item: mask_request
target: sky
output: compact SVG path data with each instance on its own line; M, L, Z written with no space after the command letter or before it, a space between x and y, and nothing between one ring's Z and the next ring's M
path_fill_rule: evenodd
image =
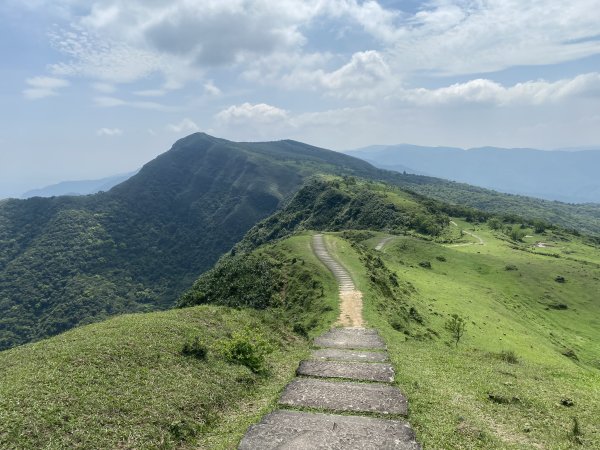
M600 0L435 0L429 1L393 0L1 0L0 15L0 197L17 196L30 189L65 180L90 179L132 171L171 147L174 141L197 130L238 141L293 139L336 150L349 149L375 144L410 144L468 147L485 146L553 148L600 145Z

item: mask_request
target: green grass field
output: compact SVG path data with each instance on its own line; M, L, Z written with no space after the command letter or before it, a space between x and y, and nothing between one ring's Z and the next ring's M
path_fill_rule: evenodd
M386 340L397 372L397 383L409 398L411 422L425 448L600 448L600 271L595 263L600 252L574 236L560 238L550 233L525 239L525 243L515 245L484 225L475 226L456 220L458 227L448 232L465 245L442 244L407 236L396 236L379 253L388 268L414 287L414 292L404 299L420 313L425 323L399 332L391 326L394 318L382 312L358 254L347 241L333 235L328 236L329 245L351 270L359 288L365 293L365 315L369 325L378 328ZM466 332L457 347L444 325L452 313L467 318ZM535 242L554 241L561 257L536 254ZM379 234L363 243L372 249L383 235ZM470 235L459 236L459 228L483 238L484 245ZM426 260L432 265L430 269L419 266ZM564 283L555 282L557 275L566 278Z
M55 337L0 353L0 449L42 449L83 448L87 449L130 448L235 448L248 426L273 409L283 387L293 377L299 361L309 353L309 342L282 325L286 320L278 309L262 311L212 306L199 306L156 313L126 315L100 323L78 328ZM317 326L310 332L312 337L328 328L338 315L337 288L334 279L312 254L309 234L279 242L275 247L289 258L296 258L313 268L314 275L324 286L324 304L329 306L328 311L305 311L318 317ZM251 338L262 336L269 341L274 351L266 358L267 374L256 374L243 365L227 361L219 353L219 343L239 330L249 330ZM183 344L197 337L206 345L209 353L205 361L181 354Z

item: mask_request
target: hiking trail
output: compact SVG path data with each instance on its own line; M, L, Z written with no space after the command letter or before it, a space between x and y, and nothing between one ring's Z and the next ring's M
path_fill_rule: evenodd
M417 450L422 448L416 441L414 431L402 417L408 414L407 400L394 384L394 368L389 364L385 344L375 329L362 328L362 294L356 287L349 272L329 252L322 234L313 235L312 245L315 255L334 275L339 284L340 307L340 317L337 324L343 328L334 328L314 340L314 349L310 359L301 362L297 371L297 377L285 387L279 401L279 409L265 416L260 423L250 426L238 448L242 450L294 449L352 450L381 449Z

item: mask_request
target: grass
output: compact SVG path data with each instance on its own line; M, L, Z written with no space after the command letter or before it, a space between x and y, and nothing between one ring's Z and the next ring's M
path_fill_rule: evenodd
M279 309L260 311L219 306L199 306L156 313L127 315L79 328L40 342L19 347L0 353L0 449L42 448L52 449L73 448L99 449L112 448L199 448L222 449L236 448L247 427L275 408L281 389L293 378L299 361L308 355L310 342L282 324L287 322ZM321 334L338 317L336 281L313 255L310 246L310 236L303 235L276 244L281 251L314 267L314 274L324 285L326 312L317 311L318 322L309 335ZM242 331L253 341L253 336L263 336L272 351L266 355L266 373L255 373L249 368L224 356L220 347ZM189 347L207 349L206 356L202 352L185 355L182 351L187 342Z
M416 324L400 333L391 326L392 318L381 307L357 252L345 241L334 235L326 236L329 245L352 272L355 281L364 294L365 317L369 325L378 329L385 339L397 373L397 383L409 398L410 420L425 448L573 448L575 440L578 448L600 448L600 326L599 269L591 262L598 257L598 251L575 236L562 235L561 246L576 250L579 260L530 253L527 243L515 245L484 226L477 226L457 221L460 227L481 237L486 245L468 245L457 247L406 236L397 236L378 254L401 281L412 285L415 291L402 300L415 307L424 320L424 325ZM453 313L468 319L465 334L456 348L444 324ZM424 259L431 262L431 270L418 266ZM556 303L569 305L567 309L555 309L549 306ZM365 242L373 248L382 235ZM565 284L554 281L557 274L565 275ZM577 359L565 357L565 350L571 350ZM473 238L464 234L460 240L478 242ZM506 271L508 264L514 265L518 270ZM575 417L578 429L573 433Z

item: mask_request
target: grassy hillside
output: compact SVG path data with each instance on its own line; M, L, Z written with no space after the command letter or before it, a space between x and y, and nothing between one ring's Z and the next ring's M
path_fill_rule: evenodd
M377 327L386 339L397 373L397 382L410 398L410 420L425 448L598 448L600 444L600 361L599 332L600 250L572 235L548 232L536 235L532 229L524 230L528 236L519 244L485 225L475 226L455 219L458 226L448 230L445 244L409 236L396 236L379 253L371 249L386 235L379 234L357 244L330 234L328 243L351 269L360 289L365 293L365 311L369 325ZM466 320L465 334L456 346L446 325L454 313ZM541 242L553 245L552 251L537 245ZM345 233L355 241L365 237ZM476 236L461 233L460 228Z
M507 214L529 219L538 219L586 234L600 236L600 205L593 203L575 205L516 195L506 194L461 183L452 182L435 178L427 178L428 182L422 182L424 177L411 176L415 178L404 186L425 196L444 202L456 205L467 206L494 214ZM408 174L406 177L411 178Z
M302 187L286 206L273 215L253 227L236 247L236 251L243 251L273 240L288 236L293 233L302 230L323 230L334 231L347 229L364 230L384 230L400 233L414 232L432 236L440 235L450 222L443 206L388 184L349 177L320 176Z
M207 305L154 313L127 315L79 328L43 341L0 352L0 449L38 448L78 448L95 449L118 448L234 448L248 426L274 407L279 392L293 376L299 360L308 353L309 346L306 338L327 328L338 315L335 282L313 255L309 245L310 236L298 236L265 249L287 275L285 303L260 310ZM192 348L197 338L207 356L183 354L182 349L187 342ZM303 321L312 326L294 331L292 325ZM229 297L232 302L241 301L243 293ZM260 357L264 350L270 350L262 363ZM224 283L235 283L235 279L224 279Z

